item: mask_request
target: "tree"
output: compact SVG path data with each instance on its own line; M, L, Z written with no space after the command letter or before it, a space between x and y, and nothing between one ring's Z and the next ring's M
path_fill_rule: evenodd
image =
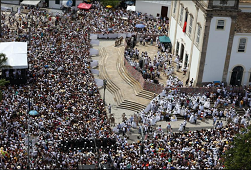
M233 142L230 143L230 149L226 151L225 155L223 156L224 164L227 169L251 169L251 131L251 127L250 125L248 129L245 133L241 134L237 134L235 138L234 136Z
M116 7L120 4L120 0L100 0L101 3L105 6L110 5L114 7Z
M6 64L6 63L8 59L5 54L1 53L0 54L0 69L2 73L2 69L7 68L11 68L11 66L7 65ZM0 88L4 86L6 84L10 82L8 81L7 81L4 79L0 79ZM2 91L0 91L0 102L2 99Z

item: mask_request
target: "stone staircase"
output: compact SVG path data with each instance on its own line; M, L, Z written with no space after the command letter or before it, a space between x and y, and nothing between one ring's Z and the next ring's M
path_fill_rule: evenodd
M125 67L124 64L124 55L123 50L124 52L124 47L120 47L119 49L118 47L118 56L119 56L117 60L117 68L118 72L124 81L128 84L133 88L136 95L136 96L141 97L146 99L151 100L155 97L155 93L148 91L144 90L140 84L139 82L129 75L129 73Z
M108 57L106 52L104 48L103 47L100 51L100 54L102 58L99 63L99 69L100 75L98 76L102 79L106 79L107 81L107 90L115 96L114 100L116 101L117 105L119 105L124 99L119 87L111 81L111 79L107 73L105 66L105 65L107 58Z
M106 69L106 63L108 56L107 52L106 52L105 48L102 48L100 51L101 58L102 58L99 63L99 69L100 73L99 77L102 79L106 79L107 81L107 90L114 95L114 100L116 101L117 105L118 108L125 109L133 111L137 111L145 109L147 107L144 105L133 101L127 100L126 100L121 90L112 80L109 76Z

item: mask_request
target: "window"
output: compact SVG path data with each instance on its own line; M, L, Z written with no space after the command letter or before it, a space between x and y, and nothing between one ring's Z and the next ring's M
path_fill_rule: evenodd
M181 6L180 17L180 24L182 22L183 18L183 14L184 10L183 6Z
M55 0L55 4L60 4L60 0Z
M192 32L192 27L193 21L193 17L194 16L190 15L190 19L188 32L189 36Z
M224 29L225 21L223 20L218 20L217 27L217 29L222 30Z
M174 15L176 11L177 1L174 1L174 6L173 11Z
M201 27L198 23L197 30L196 43L199 44L200 37L201 31Z
M246 42L246 38L241 38L239 42L238 52L245 52Z

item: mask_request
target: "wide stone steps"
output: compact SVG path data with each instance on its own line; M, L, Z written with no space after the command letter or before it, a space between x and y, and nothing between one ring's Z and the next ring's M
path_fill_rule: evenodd
M146 107L145 105L128 100L125 100L122 92L120 88L113 82L111 78L108 74L106 69L106 64L108 56L107 52L106 52L105 48L102 48L100 51L101 58L102 58L99 64L100 75L98 76L102 79L106 79L107 81L107 86L106 86L108 91L114 95L114 100L116 101L118 108L123 109L125 109L133 111L137 111L145 109Z
M125 109L133 111L136 111L134 112L142 110L146 108L146 106L139 103L133 102L134 101L124 100L118 107L118 108Z
M108 91L114 95L114 99L116 102L118 106L124 99L119 87L114 84L111 79L107 73L105 66L106 61L108 56L104 48L103 47L100 51L100 54L102 58L99 64L100 75L98 76L102 79L106 79L107 81L107 86L106 86Z
M134 78L130 76L127 70L124 65L124 53L121 51L125 49L122 47L123 48L118 48L118 54L119 56L117 60L117 68L118 72L123 80L133 88L136 95L136 96L141 97L146 99L151 100L155 97L155 94L149 91L143 90L143 89L138 81L134 79Z

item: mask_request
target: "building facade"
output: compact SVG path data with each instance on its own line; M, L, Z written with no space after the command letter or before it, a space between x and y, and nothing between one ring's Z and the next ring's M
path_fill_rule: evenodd
M251 78L250 74L251 70L250 50L251 44L251 31L250 27L247 23L250 18L249 4L242 3L237 0L206 0L202 1L196 0L191 1L172 1L170 20L169 35L174 48L172 52L180 57L183 68L188 67L189 79L194 79L194 84L200 86L207 83L217 81L222 81L228 84L235 85L239 85L250 84ZM239 5L243 5L240 9Z
M154 17L160 17L164 18L164 17L168 18L170 17L171 3L172 2L171 0L159 1L152 1L136 0L136 11L142 12L143 14L146 13L149 15L151 14Z

